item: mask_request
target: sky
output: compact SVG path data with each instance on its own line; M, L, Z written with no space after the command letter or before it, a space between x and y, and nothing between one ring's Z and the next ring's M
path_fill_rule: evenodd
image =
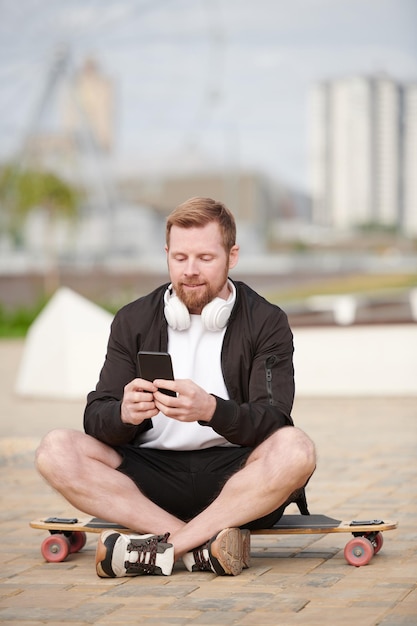
M309 93L315 82L347 76L384 73L401 82L417 82L417 0L18 0L0 0L0 160L5 161L19 153L58 51L65 48L70 56L71 68L78 69L87 57L95 57L103 73L113 81L116 89L116 143L111 163L119 173L143 174L234 167L259 171L282 183L308 191ZM44 115L53 117L52 97Z

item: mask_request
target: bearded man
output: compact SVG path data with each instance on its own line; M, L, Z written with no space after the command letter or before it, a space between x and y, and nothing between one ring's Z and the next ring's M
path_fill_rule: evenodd
M96 555L97 575L107 577L150 574L169 575L180 558L189 571L210 571L222 575L237 575L250 564L250 530L271 527L280 519L287 504L299 496L315 468L315 450L310 438L293 424L291 413L294 397L293 336L285 313L242 282L229 279L229 271L237 265L239 253L234 216L220 201L199 197L184 202L168 216L166 224L166 252L170 282L120 309L113 320L105 361L95 390L88 395L84 418L84 432L56 429L45 436L37 452L37 468L47 481L79 510L136 531L130 534L106 530L99 539ZM174 380L140 378L137 357L139 351L168 352L172 359ZM175 392L169 396L160 389Z

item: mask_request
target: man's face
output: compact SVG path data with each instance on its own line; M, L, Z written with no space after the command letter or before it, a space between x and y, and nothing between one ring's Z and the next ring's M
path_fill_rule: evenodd
M236 265L238 258L238 245L233 246L229 256L223 246L221 231L217 222L212 222L202 227L182 228L174 225L171 229L168 249L166 247L168 266L171 281L177 296L182 300L192 314L200 314L205 305L217 296L227 299L229 295L227 281L228 271Z

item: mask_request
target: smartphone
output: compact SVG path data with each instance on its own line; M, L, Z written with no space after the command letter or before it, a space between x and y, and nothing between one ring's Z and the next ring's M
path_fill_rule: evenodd
M151 382L156 379L174 380L171 357L168 353L160 352L153 352L139 351L137 356L138 360L139 373L140 377ZM170 396L176 397L176 392L161 388L158 390Z

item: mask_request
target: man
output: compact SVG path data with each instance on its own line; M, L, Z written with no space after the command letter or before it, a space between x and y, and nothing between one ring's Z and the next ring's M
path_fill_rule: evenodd
M171 574L175 561L181 558L189 571L206 570L235 576L249 565L250 529L271 527L281 516L284 509L306 483L316 467L314 447L307 435L293 425L291 414L294 395L292 334L285 314L241 282L232 282L227 275L239 260L234 217L224 205L209 198L192 198L175 209L168 218L166 228L166 251L170 282L119 310L112 324L106 359L95 391L89 393L84 418L85 433L58 429L46 435L37 452L37 467L41 474L78 509L138 531L131 535L105 531L98 542L96 560L98 576L125 576L141 574ZM175 380L144 380L138 376L137 351L170 351ZM174 397L164 394L159 388L175 391Z

